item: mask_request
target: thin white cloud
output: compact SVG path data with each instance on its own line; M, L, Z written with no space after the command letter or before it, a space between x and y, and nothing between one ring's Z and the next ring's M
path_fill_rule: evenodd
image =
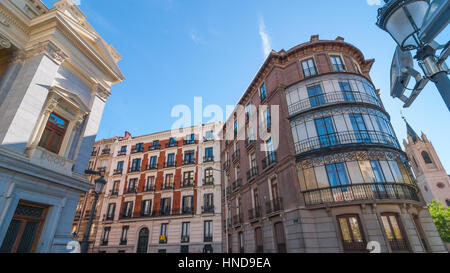
M192 41L197 45L204 44L206 43L204 39L203 39L198 35L198 31L192 28L190 28L189 31L189 35Z
M259 22L259 34L261 38L262 42L262 47L265 58L266 57L270 54L272 48L271 45L270 38L266 30L266 28L263 17L261 16L260 15Z
M366 0L367 4L371 6L373 5L377 5L377 6L381 5L381 0Z

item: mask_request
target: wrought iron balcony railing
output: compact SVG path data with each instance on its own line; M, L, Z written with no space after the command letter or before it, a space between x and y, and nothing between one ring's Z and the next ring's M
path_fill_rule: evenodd
M136 194L137 192L137 188L135 187L130 187L132 188L127 188L125 192L125 194Z
M175 142L171 143L166 143L165 147L167 148L178 147L178 142Z
M148 151L152 151L161 149L161 145L159 144L157 145L153 145L148 147Z
M238 179L232 183L233 191L235 191L239 189L241 187L242 183L242 179L238 178L240 179Z
M197 140L184 140L183 143L185 145L190 145L197 144Z
M111 149L103 149L101 153L101 155L109 155L111 151Z
M248 215L249 221L255 221L259 219L262 215L261 208L260 206L256 206L255 208L249 210L249 217Z
M184 188L194 187L195 186L194 183L194 179L184 179L181 184L181 187Z
M210 162L214 162L214 156L206 156L203 158L203 162L206 163Z
M181 214L184 215L190 215L194 214L194 208L192 207L185 207L181 208Z
M146 192L154 192L156 188L156 186L152 184L151 185L147 185L145 186L143 191Z
M207 206L202 206L202 212L203 214L214 213L215 211L214 205L209 205Z
M137 167L132 167L129 169L129 173L141 172L139 171L141 171L141 167L139 166Z
M409 184L403 183L366 183L362 184L351 184L305 191L303 193L304 198L307 206L321 205L357 201L386 200L410 200L419 202L419 198L417 192L417 188Z
M123 156L127 154L127 151L118 151L117 156Z
M214 185L214 177L210 177L208 178L204 178L203 181L203 185L205 186Z
M273 214L279 212L280 212L284 209L283 208L282 198L277 198L279 199L271 200L267 201L266 204L266 214Z
M140 148L136 148L132 149L131 154L142 153L143 152L143 148L142 147Z
M277 159L276 152L272 152L274 151L268 153L267 157L265 157L262 161L262 166L263 170L264 170L269 167L273 165L273 164L277 162Z
M183 236L182 234L181 239L181 243L189 243L190 239L191 238L187 235L185 235Z
M232 222L234 227L239 226L243 224L243 214L237 214L239 215L234 215L232 219L233 219Z
M249 181L256 177L258 174L258 167L256 166L254 167L253 167L248 171L247 172L247 181Z
M240 156L240 152L238 148L236 151L235 149L235 151L232 155L232 160L234 161L238 160Z
M195 164L195 158L190 158L192 159L187 159L183 160L183 165L190 165Z
M247 138L245 144L246 142L246 148L249 149L256 143L256 140Z
M204 239L205 244L207 242L212 242L213 240L213 236L212 235L206 236L205 234Z
M176 164L175 161L169 161L164 163L164 168L175 167Z
M162 190L172 190L174 188L173 184L165 184L162 186Z
M337 92L327 93L311 97L300 101L288 106L288 111L290 116L300 113L304 111L322 106L340 103L364 103L373 104L381 108L381 105L378 98L372 95L355 91L345 91L343 92Z
M295 149L297 154L300 154L326 148L335 147L343 145L355 145L359 144L368 145L380 145L389 146L400 150L397 139L393 136L386 133L381 132L377 131L346 131L344 132L339 132L326 135L309 138L305 140L295 143Z
M123 169L117 169L113 171L113 175L121 175L123 173Z
M157 170L158 168L157 164L155 163L151 164L150 164L146 166L146 170Z
M223 166L224 169L228 169L230 166L230 161L228 160L226 160L223 165Z

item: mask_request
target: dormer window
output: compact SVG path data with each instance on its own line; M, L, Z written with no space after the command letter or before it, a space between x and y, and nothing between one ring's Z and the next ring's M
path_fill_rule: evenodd
M39 146L44 148L56 154L58 154L66 132L68 122L64 119L54 113L51 113L48 120L43 133L40 141Z

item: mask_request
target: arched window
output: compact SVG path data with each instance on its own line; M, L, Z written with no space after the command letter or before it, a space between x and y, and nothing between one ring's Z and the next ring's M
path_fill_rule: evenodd
M143 228L139 233L138 244L137 249L137 253L147 253L148 243L149 236L149 232L148 228Z
M432 164L432 161L429 155L426 151L424 151L421 153L424 160L426 164Z

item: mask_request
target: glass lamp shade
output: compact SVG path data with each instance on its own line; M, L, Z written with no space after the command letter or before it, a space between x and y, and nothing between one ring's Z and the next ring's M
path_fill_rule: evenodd
M103 177L99 177L101 178L95 180L94 190L96 192L94 193L101 194L103 190L103 188L106 183L105 179Z
M378 25L389 33L397 43L403 50L409 50L417 48L420 46L417 34L422 26L424 20L430 5L429 0L397 0L388 2L384 8L380 9Z

